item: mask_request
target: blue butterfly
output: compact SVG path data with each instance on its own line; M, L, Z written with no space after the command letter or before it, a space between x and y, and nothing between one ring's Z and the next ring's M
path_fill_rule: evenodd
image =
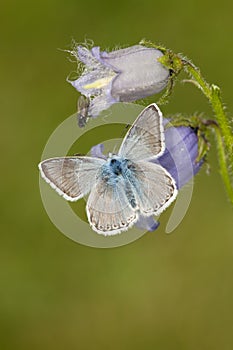
M120 147L118 154L111 154L105 159L95 157L81 156L54 158L42 161L39 165L41 176L61 195L68 201L76 201L90 193L87 201L86 208L87 217L91 227L96 232L105 236L112 235L125 231L135 224L141 215L145 217L153 215L158 215L172 203L178 194L175 181L165 168L149 161L160 157L165 149L165 143L162 114L156 104L151 104L142 111L126 134Z

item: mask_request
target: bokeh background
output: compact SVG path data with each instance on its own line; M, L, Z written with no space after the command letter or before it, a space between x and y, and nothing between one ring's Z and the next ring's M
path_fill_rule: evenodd
M224 100L232 117L233 110L232 87L233 26L232 21L233 4L226 0L220 1L155 1L121 0L115 1L43 0L36 2L23 0L2 2L0 14L1 38L1 92L1 193L0 296L0 349L22 349L71 349L146 349L175 350L218 349L229 350L233 348L233 216L219 175L215 147L210 151L211 174L207 175L204 168L196 178L193 198L188 212L181 225L170 235L165 235L165 228L170 208L161 218L161 226L156 232L147 234L132 244L114 249L95 249L80 245L70 240L58 231L49 220L40 200L37 164L49 135L67 117L76 111L77 92L66 81L66 77L76 67L60 49L70 49L72 38L81 43L87 38L93 39L96 45L106 48L137 43L142 37L161 43L177 52L182 52L193 60L201 69L208 81L214 82L222 87ZM202 112L211 118L211 111L205 99L193 86L178 84L169 104L163 107L164 114Z

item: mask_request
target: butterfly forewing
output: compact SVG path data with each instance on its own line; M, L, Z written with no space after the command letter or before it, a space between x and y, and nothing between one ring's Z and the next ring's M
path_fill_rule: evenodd
M39 168L42 176L50 185L54 189L67 200L71 201L75 201L81 198L86 194L90 192L91 188L94 186L96 179L96 175L99 169L105 161L101 159L89 157L65 157L61 158L53 158L43 161L39 164Z
M177 195L177 191L175 181L167 171L160 165L149 162L140 161L135 164L135 172L137 179L138 184L136 188L137 197L137 201L139 205L139 209L142 215L148 216L153 215L158 215L170 205L175 199Z
M164 135L164 131L162 121L162 114L158 107L153 103L143 110L129 130L126 135L122 143L119 151L119 155L121 156L135 161L140 160L158 157L164 152L165 148Z
M106 235L113 235L121 232L126 230L130 227L137 221L138 215L136 209L136 205L130 205L128 196L127 195L127 190L125 187L125 183L124 179L120 178L114 185L107 184L105 179L100 176L95 186L92 190L89 196L86 209L87 213L88 219L92 228L98 233Z

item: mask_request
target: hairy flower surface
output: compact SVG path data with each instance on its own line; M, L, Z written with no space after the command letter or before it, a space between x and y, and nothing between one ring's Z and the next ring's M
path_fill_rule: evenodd
M136 45L131 47L110 52L100 51L100 47L94 47L90 50L82 46L77 46L76 58L84 64L85 68L81 76L77 79L73 81L68 80L81 94L86 96L90 101L88 108L88 116L97 117L101 111L106 109L116 102L128 102L137 100L160 92L167 84L169 76L169 70L162 65L158 60L163 55L161 51L153 48L148 48L141 45Z

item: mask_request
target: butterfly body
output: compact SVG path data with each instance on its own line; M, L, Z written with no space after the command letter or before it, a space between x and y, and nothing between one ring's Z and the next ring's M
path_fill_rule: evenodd
M101 170L102 172L102 176L106 177L107 182L113 182L118 179L118 176L123 176L121 177L126 178L130 175L133 164L130 160L120 157L116 155L111 155L107 160L105 164L103 165Z
M93 230L100 234L106 235L113 235L125 231L137 222L139 215L145 216L158 215L170 205L176 197L177 193L175 181L163 167L148 160L155 159L164 152L165 146L161 112L156 105L152 104L143 110L127 133L117 154L109 154L107 159L85 156L54 158L43 161L39 165L42 177L61 195L67 200L75 201L90 193L86 206L87 218Z
M100 178L106 182L106 186L110 186L114 187L119 181L124 187L125 193L132 208L137 208L137 205L135 195L135 191L140 191L140 188L137 189L137 181L136 177L134 173L135 167L132 161L115 155L110 155L105 164L101 168L99 175Z

